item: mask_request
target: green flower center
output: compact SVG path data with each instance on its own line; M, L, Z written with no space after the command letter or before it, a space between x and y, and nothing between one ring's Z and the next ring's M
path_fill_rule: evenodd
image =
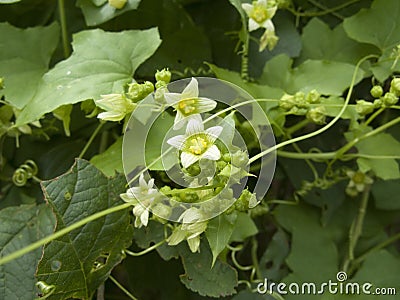
M184 99L180 101L179 101L177 109L185 116L192 114L196 111L196 104L197 98L187 98L189 99Z
M269 18L269 16L267 8L264 6L255 4L252 12L251 13L250 17L258 23L262 23Z
M365 177L365 175L361 172L357 172L353 175L352 180L355 184L360 184L364 183Z
M213 143L210 141L209 137L205 134L197 134L189 137L187 139L185 143L186 144L184 148L186 151L195 155L200 155L204 153Z

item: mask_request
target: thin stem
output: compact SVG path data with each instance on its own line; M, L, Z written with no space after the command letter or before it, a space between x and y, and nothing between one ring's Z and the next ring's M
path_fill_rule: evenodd
M258 242L256 238L254 237L252 237L252 244L251 253L252 261L256 274L257 278L261 278L261 272L259 266L257 254L258 246Z
M361 0L353 0L331 8L326 8L322 6L318 3L317 2L311 3L314 5L325 10L318 12L299 12L292 9L290 9L290 13L291 12L297 16L312 17L318 16L322 16L328 14L332 14L336 11L344 8L355 3L359 2ZM334 15L340 19L344 18L340 15ZM318 5L315 4L317 3Z
M291 135L292 134L297 131L301 129L310 123L311 122L307 119L303 119L303 120L297 123L293 126L286 129L286 132Z
M373 247L363 254L354 260L354 263L358 264L361 262L370 254L381 249L385 248L391 244L399 240L400 240L400 233L396 233L398 234L394 235L383 242Z
M339 158L356 144L362 140L375 135L398 123L400 122L400 117L398 117L389 122L388 122L381 126L361 136L356 138L348 143L338 150L336 152L336 158L331 163L332 165L335 160Z
M363 193L357 217L356 218L350 229L349 238L349 245L348 256L344 264L343 269L345 271L347 271L349 266L354 260L354 252L358 241L362 233L363 225L366 212L368 204L370 193L370 185L367 185L364 190Z
M95 130L90 137L88 141L85 146L81 152L78 157L81 158L82 158L88 149L98 133L99 133L100 130L105 123L101 121Z
M141 256L146 254L154 250L165 243L166 241L167 240L163 240L159 242L150 247L149 247L144 250L140 252L133 252L129 250L125 249L124 252L129 255L137 257L137 256Z
M97 219L107 215L127 208L132 205L129 203L125 203L123 204L109 208L89 216L75 223L52 234L35 242L4 257L0 258L0 265L2 265L20 257L48 243L76 229L84 225Z
M110 274L109 278L117 287L127 295L130 299L135 300L139 300L134 296L124 287L112 276Z
M361 64L366 60L378 56L374 55L368 55L360 60L357 64L354 71L351 83L346 98L345 102L340 111L338 115L336 115L334 119L326 125L318 130L305 135L294 138L280 143L250 158L248 164L250 164L262 157L280 148L290 144L310 138L320 134L325 131L331 127L340 119L344 112L350 100L351 95L354 87L357 74Z
M365 125L367 125L371 123L378 115L384 111L384 108L381 108L373 113L365 123Z
M63 44L64 56L65 58L69 57L70 53L70 49L69 45L68 34L66 18L65 9L65 5L64 0L58 0L58 4L61 27L62 37Z

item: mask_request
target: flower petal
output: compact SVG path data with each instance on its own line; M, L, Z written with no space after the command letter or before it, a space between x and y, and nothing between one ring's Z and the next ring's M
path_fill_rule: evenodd
M196 115L193 115L189 118L188 123L186 130L186 136L188 137L194 134L203 132L204 130L204 126L200 115L198 114L194 114Z
M140 218L141 222L144 226L147 226L149 217L149 211L147 210L146 210L141 214Z
M147 184L144 178L144 174L142 173L139 178L139 185L142 189L144 189L142 188L147 189Z
M214 142L220 135L223 129L223 127L219 126L214 126L209 128L205 131L209 136L212 142Z
M259 28L260 28L260 26L256 21L251 18L249 18L249 22L248 24L249 30L250 32L255 30Z
M253 5L252 5L248 3L243 3L242 5L242 9L245 11L248 16L252 13L253 9Z
M186 152L182 152L181 155L181 162L183 167L186 168L187 168L198 161L200 158L200 156L197 156L191 153Z
M267 29L265 30L274 31L275 31L275 28L273 22L269 19L268 19L260 26Z
M220 151L216 145L212 145L211 147L206 150L206 151L202 156L202 158L204 158L212 160L218 160L221 156L221 155Z
M198 98L196 101L196 112L199 113L207 112L212 110L217 106L217 102L213 100L206 98Z
M268 15L270 20L271 19L274 17L274 16L277 10L277 6L273 6L275 7L271 7L267 9Z
M174 130L178 130L183 127L186 122L185 117L178 109L176 112L176 116L174 120L174 126L173 128Z
M200 244L200 237L198 236L195 237L190 239L187 239L187 242L191 251L192 252L194 253L198 251Z
M199 93L198 87L198 83L196 79L194 78L192 78L189 84L186 86L181 95L181 99L193 98L197 98Z
M175 136L167 140L167 143L172 146L180 150L182 150L184 142L185 142L185 136L183 135L177 135L179 136Z
M267 5L267 0L258 0L257 3L258 5L266 7Z
M169 93L164 93L164 97L168 105L171 106L175 107L181 99L182 99L181 94L177 93L171 93L167 92Z
M186 232L184 231L179 227L177 227L172 233L169 237L168 240L168 245L172 246L175 245L176 245L183 241L186 237Z
M109 111L107 112L103 112L99 114L98 114L97 118L108 121L118 121L122 120L125 116L125 114L120 112L113 111Z

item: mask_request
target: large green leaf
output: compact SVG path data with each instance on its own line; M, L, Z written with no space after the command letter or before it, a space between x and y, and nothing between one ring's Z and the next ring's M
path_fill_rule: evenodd
M228 244L235 227L236 223L237 214L233 213L228 215L226 214L222 214L214 218L208 222L207 229L205 233L210 246L213 257L212 262L212 266L214 266L216 260L219 254L225 249Z
M308 60L301 64L297 67L292 69L293 60L285 55L278 55L266 63L260 82L269 86L282 89L288 93L293 94L299 91L308 92L315 89L320 93L326 95L341 95L345 89L349 87L355 70L355 66L350 64L334 61ZM361 80L364 74L363 70L359 70L356 77L355 84Z
M182 262L185 270L185 274L181 276L181 280L187 288L198 293L203 296L218 297L228 296L236 293L235 288L238 283L237 274L236 270L226 263L222 262L221 260L217 260L214 266L211 269L212 259L212 254L205 241L201 241L200 249L200 253L193 253L189 251L188 247L184 247L180 248L180 254L182 258Z
M50 285L55 285L55 292L47 299L83 298L87 299L91 297L100 284L107 279L111 271L123 258L122 250L131 245L132 229L130 222L129 210L123 210L98 219L51 242L45 246L42 258L38 266L37 275L38 279ZM125 180L122 175L109 179L93 166L84 160L78 159L70 171L63 175L53 180L43 182L42 185L46 199L55 214L57 221L56 231L63 229L90 215L122 203L119 194L125 190Z
M0 95L4 94L7 101L17 108L22 109L34 95L42 76L48 69L49 62L58 42L59 34L59 29L58 25L54 23L46 27L37 27L25 29L16 28L7 23L0 23L0 34L1 38L0 43L1 54L0 61L0 77L4 77L4 90L0 91Z
M380 180L374 183L371 190L374 197L376 207L379 209L388 210L400 210L400 198L397 196L400 195L400 180L398 179L396 180Z
M37 93L24 109L17 120L17 125L19 125L33 121L62 105L76 103L88 99L98 99L102 94L106 94L122 92L124 84L131 82L132 76L139 65L152 55L161 43L157 29L139 30L116 32L105 32L99 29L83 31L75 35L73 43L74 53L66 60L61 62L44 75L41 84Z
M375 77L382 82L392 73L400 70L400 63L393 65L394 59L391 55L393 50L400 42L400 20L398 16L400 12L400 2L396 0L375 0L370 9L363 9L358 13L347 19L343 22L344 28L349 36L353 39L357 41L374 45L380 49L382 54L377 63L372 66L371 69Z
M344 20L344 28L348 35L353 39L360 42L372 44L376 46L383 51L394 47L400 43L400 20L398 17L400 13L400 2L396 0L375 0L370 9L363 9L358 13Z
M238 212L235 224L234 230L230 238L230 242L242 242L247 238L252 236L258 233L258 230L252 218L246 213L242 212Z
M343 28L342 24L339 25L332 30L329 25L317 18L313 18L305 27L303 31L302 40L303 45L300 60L303 61L307 59L313 59L337 61L355 64L363 57L369 54L377 52L377 49L371 45L359 43L349 38Z
M118 140L110 146L107 150L100 154L93 156L90 161L92 164L106 175L109 176L113 176L116 172L123 173L122 154L122 137L116 139Z
M40 206L32 205L17 206L7 208L0 211L0 256L6 256L21 248L25 247L41 238L50 234L54 230L55 221L48 206L42 205ZM35 287L36 281L34 277L37 264L41 256L42 250L39 248L27 254L4 265L0 266L0 299L15 300L13 299L24 300L30 300L34 298L37 291Z
M103 23L127 11L132 10L137 8L141 0L127 0L127 1L123 8L119 9L112 7L106 0L102 1L96 1L97 3L94 3L95 1L89 0L78 0L77 4L82 10L87 26L95 26Z
M381 133L363 140L357 143L355 146L360 153L368 155L385 156L395 156L399 154L400 146L400 142L391 135L387 133ZM359 167L361 171L366 172L371 170L379 177L386 180L389 179L395 179L400 178L400 173L399 166L395 159L389 159L385 158L381 159L363 158L358 158L357 161Z

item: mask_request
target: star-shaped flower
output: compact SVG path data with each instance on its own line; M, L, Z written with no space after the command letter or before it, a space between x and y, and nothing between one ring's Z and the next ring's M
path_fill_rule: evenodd
M119 121L125 118L126 115L134 110L137 105L125 97L125 95L121 94L108 94L106 95L101 95L102 98L98 100L95 100L95 104L99 107L106 111L101 113L97 117L104 120L111 121Z
M194 78L192 78L189 84L185 88L182 93L172 93L168 92L163 95L168 105L175 108L177 112L176 117L174 123L174 129L178 129L182 128L185 123L195 116L201 113L207 112L212 110L216 107L217 103L216 101L207 98L199 97L198 81Z
M147 184L144 178L143 174L141 174L139 180L139 186L128 189L126 193L120 195L121 198L126 202L130 203L134 206L133 211L134 216L136 217L135 222L135 227L139 228L143 226L141 225L147 226L149 217L149 209L157 195L158 190L153 188L154 184L154 179L150 179ZM140 202L136 200L140 198Z
M249 31L253 31L261 27L266 29L270 31L275 31L274 25L271 20L275 14L278 6L269 7L267 1L268 0L258 0L251 3L253 4L246 3L242 3L242 7L248 16L249 18L249 24L248 22Z
M221 133L223 128L220 126L211 127L205 130L200 114L195 117L190 119L187 126L185 135L179 135L171 138L166 142L181 151L180 159L183 167L187 168L201 159L218 160L221 156L220 150L218 148L214 143Z

